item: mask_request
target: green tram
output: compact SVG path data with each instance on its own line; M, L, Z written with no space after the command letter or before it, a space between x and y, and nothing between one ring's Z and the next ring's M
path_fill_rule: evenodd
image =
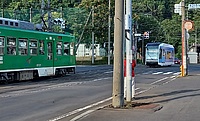
M64 75L70 72L75 73L76 58L73 51L74 49L75 37L70 35L38 31L34 30L28 30L22 29L3 26L0 25L0 82L27 80L32 79L38 77L47 76L60 75Z

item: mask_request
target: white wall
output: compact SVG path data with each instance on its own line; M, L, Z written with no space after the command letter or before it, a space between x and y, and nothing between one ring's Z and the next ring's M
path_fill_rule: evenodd
M86 47L86 44L80 44L77 50L76 55L77 57L92 56L92 45L89 46L91 47ZM100 44L95 44L94 55L97 56L106 56L106 50L105 49L100 47Z

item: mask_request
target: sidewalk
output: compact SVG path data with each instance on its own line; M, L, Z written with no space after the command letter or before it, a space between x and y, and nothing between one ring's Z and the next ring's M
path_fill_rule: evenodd
M163 85L153 88L150 90L142 94L136 96L135 100L133 101L134 107L127 109L117 109L106 107L102 108L104 109L97 110L78 120L79 121L200 121L200 75L190 75L190 76L178 78L170 82Z

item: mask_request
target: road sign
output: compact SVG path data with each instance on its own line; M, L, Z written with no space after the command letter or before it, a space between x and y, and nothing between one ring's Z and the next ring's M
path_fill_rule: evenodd
M180 4L175 4L174 7L176 9L181 9L181 4L179 3Z
M191 30L193 28L194 24L194 22L190 20L186 20L184 23L184 28L187 30Z
M136 37L138 37L142 36L141 33L137 33L133 35Z
M195 9L200 8L200 4L188 4L188 10L193 9Z
M174 7L174 13L179 13L180 16L181 14L181 1L179 4L175 4Z

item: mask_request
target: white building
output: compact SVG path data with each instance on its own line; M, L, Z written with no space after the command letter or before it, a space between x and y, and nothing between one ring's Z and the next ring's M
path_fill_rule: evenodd
M78 48L76 53L76 57L79 57L92 56L92 45L87 46L87 44L80 44ZM100 44L94 44L94 56L106 56L106 50L105 49L100 47Z

